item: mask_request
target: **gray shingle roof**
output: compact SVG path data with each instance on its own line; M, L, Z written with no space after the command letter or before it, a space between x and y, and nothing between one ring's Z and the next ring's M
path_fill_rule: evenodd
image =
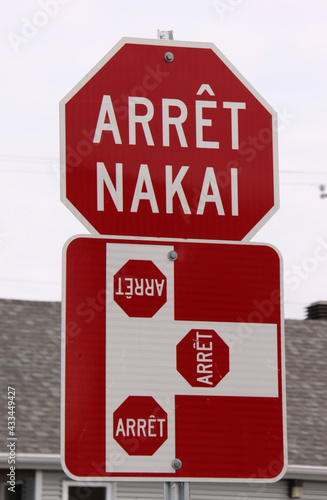
M7 407L7 385L16 388L16 411L17 453L59 453L60 401L60 332L61 304L57 302L42 302L11 300L0 300L0 404L2 409ZM3 412L0 421L0 433L3 438L0 451L5 452L5 441L8 435L6 428L7 424Z
M289 464L319 465L327 466L327 320L286 320L286 361L287 401L289 456Z
M60 417L60 348L61 304L57 302L41 302L14 300L0 300L0 398L1 408L5 408L7 401L6 387L10 385L16 387L18 452L25 453L59 453ZM317 320L286 320L287 408L288 420L289 464L327 466L327 321ZM0 433L3 438L0 445L0 452L6 452L7 423L5 418L0 418Z

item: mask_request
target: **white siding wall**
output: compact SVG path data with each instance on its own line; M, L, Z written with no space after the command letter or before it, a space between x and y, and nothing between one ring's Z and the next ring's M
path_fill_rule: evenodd
M51 471L43 471L42 494L42 500L62 500L62 481L67 478L63 472Z
M254 499L275 500L284 500L288 499L288 485L287 481L280 481L276 483L249 484L233 483L235 484L227 483L223 484L219 483L205 483L201 484L197 483L191 484L190 489L190 494L191 500L215 500L219 499L228 500L250 500Z
M236 483L232 484L210 483L190 483L190 500L288 500L288 480L283 480L276 483L262 484L240 484ZM115 498L110 500L163 500L163 483L159 482L117 482L114 491L116 490ZM71 483L71 479L67 478L63 472L51 471L43 471L42 494L42 499L36 500L63 500L63 481L67 481ZM302 500L327 500L327 482L315 481L303 481L303 493ZM103 486L100 482L96 486Z
M327 498L327 482L320 482L308 481L304 481L303 484L303 493L302 500L326 500Z
M140 483L132 482L116 482L116 496L117 500L163 500L163 483L159 482L138 482Z

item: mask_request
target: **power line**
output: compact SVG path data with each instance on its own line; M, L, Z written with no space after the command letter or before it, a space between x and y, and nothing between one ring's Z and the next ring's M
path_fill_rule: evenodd
M309 174L316 175L327 175L327 172L319 171L295 171L281 170L278 172L288 174L300 174L311 175Z
M32 157L34 156L12 155L0 155L0 161L24 162L54 162L59 162L59 158L57 157L44 157L38 156Z
M321 185L321 182L314 183L304 182L286 182L280 181L280 183L278 184L285 185L289 185L306 186L312 186L316 187Z
M50 171L36 170L27 170L9 169L1 169L0 167L0 172L16 173L27 174L50 174L52 175L58 173L54 170Z
M31 174L54 175L59 173L59 167L60 161L58 157L49 157L16 155L0 155L0 162L25 163L44 163L51 167L52 170L15 169L7 168L0 168L0 172ZM292 175L327 175L327 172L319 171L310 171L288 170L279 170L279 174ZM322 182L290 182L280 181L280 185L308 186L312 186L316 187L322 185Z
M59 282L55 282L36 280L32 280L17 278L1 278L0 276L0 281L5 282L12 282L25 283L29 283L45 285L59 286L62 284Z
M50 162L59 163L60 160L59 157L43 157L39 156L9 155L0 155L0 161L8 161L25 163L30 162ZM279 173L288 174L302 174L307 175L311 174L316 175L327 175L327 170L326 172L322 171L310 171L288 170L279 170Z

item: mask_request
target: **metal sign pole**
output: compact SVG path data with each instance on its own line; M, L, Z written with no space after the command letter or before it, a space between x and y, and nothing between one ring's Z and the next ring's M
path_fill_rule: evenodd
M159 30L158 28L157 33L157 39L172 40L174 39L173 34L173 30L165 31Z
M164 485L164 500L189 500L190 496L189 491L189 483L187 482L165 482Z
M189 491L189 483L185 482L164 482L164 500L189 500L190 496ZM173 30L165 31L157 30L157 39L173 40ZM175 469L180 468L180 465L172 464Z

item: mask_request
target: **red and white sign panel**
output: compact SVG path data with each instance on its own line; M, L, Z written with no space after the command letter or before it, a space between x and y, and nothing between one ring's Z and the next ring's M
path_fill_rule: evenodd
M276 113L213 44L123 38L60 103L61 117L61 129L62 201L90 231L105 235L177 239L242 241L250 239L278 208L278 180L276 122ZM173 60L167 62L167 52L172 54Z
M67 242L64 259L66 268L63 293L63 308L62 447L63 467L69 476L76 478L136 479L226 481L272 481L280 478L286 466L284 387L284 339L280 300L280 259L276 251L269 246L257 244L176 242L149 242L111 239L104 237L78 237ZM175 458L181 460L182 468L174 469L172 465ZM179 257L174 261L169 259L170 251L176 251Z

